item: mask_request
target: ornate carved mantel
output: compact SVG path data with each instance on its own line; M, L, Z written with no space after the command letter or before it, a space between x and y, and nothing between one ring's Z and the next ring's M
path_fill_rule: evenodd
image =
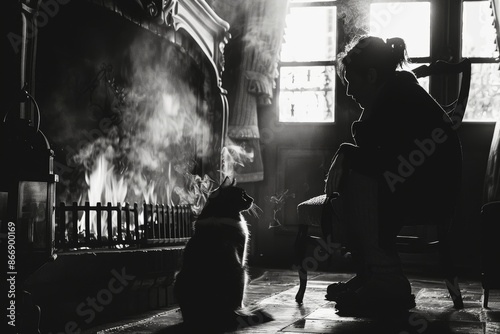
M176 45L197 64L203 64L203 68L208 70L213 91L221 97L216 99L215 107L211 112L221 118L216 129L220 134L217 146L222 150L227 133L228 107L226 92L222 87L222 73L224 69L224 49L230 37L229 30L229 24L221 19L204 0L87 0L87 3L104 8L125 19ZM50 1L32 0L22 0L20 4L24 28L22 48L20 53L21 73L20 81L23 85L27 82L27 89L33 96L35 91L35 69L34 65L39 59L35 59L37 44L37 34L36 29L41 30L47 29L40 22L50 25L64 12L65 7L72 6L73 2L58 0L53 1L54 6L48 6ZM21 110L21 118L33 118L28 111ZM47 18L47 22L43 21L42 18ZM223 163L221 155L220 166Z
M186 32L198 46L205 56L211 63L217 76L220 85L220 75L224 69L224 59L223 54L224 48L230 38L229 31L229 24L221 19L217 15L204 0L131 0L127 1L105 0L88 0L94 3L105 7L142 26L182 46L185 41L176 33L182 30ZM130 3L135 1L135 6Z

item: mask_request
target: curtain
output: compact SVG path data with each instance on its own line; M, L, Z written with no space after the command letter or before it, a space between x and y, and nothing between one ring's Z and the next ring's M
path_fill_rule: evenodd
M500 201L500 157L499 159L500 151L500 120L497 120L493 134L489 155L488 159L484 185L483 203L486 203L494 201ZM492 0L491 4L494 20L494 25L496 29L496 37L497 48L500 48L500 26L499 22L500 18L500 0Z
M247 2L247 15L242 34L242 45L243 49L238 79L234 88L234 98L230 98L230 111L228 129L229 145L233 145L244 151L240 163L235 166L234 175L238 182L254 182L263 180L264 176L259 140L260 136L258 125L258 107L264 105L268 105L272 103L275 81L278 75L278 64L284 32L286 15L288 11L288 0L253 0Z
M494 24L496 31L496 41L497 49L499 49L500 47L500 0L491 0L491 6L493 13L494 21L493 25Z
M500 135L500 121L497 121L494 131L490 149L485 177L484 185L483 202L488 203L494 201L500 201Z

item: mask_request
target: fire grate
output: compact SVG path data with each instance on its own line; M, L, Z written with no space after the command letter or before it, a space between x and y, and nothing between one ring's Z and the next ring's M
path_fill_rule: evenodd
M66 205L63 201L57 209L56 230L56 248L63 251L80 249L117 248L133 248L163 246L185 244L193 234L193 213L190 205L182 205L144 204L140 206L135 202L132 206L128 203L113 205L109 203L105 205L98 203L92 207L88 201L83 205L79 205L75 202L71 205Z

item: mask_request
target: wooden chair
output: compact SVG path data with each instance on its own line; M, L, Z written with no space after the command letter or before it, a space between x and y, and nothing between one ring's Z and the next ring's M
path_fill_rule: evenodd
M429 224L435 226L437 230L434 238L428 239L425 235L421 236L409 236L399 235L397 238L397 248L402 253L420 253L437 252L440 256L440 264L444 272L444 280L454 304L454 307L458 309L463 308L463 302L458 283L458 277L455 269L453 265L453 257L450 251L451 241L448 235L453 223L453 217L450 217L449 221L425 222L418 222L410 223L404 226L423 226L423 230L429 227ZM413 70L417 78L440 75L442 76L462 74L458 98L450 104L442 105L452 121L455 130L461 125L466 110L470 87L471 71L471 64L469 59L465 58L460 63L451 63L443 61L437 61L429 65L423 65Z
M332 235L331 221L328 210L329 205L322 205L330 200L323 194L300 204L297 208L297 213L299 228L295 243L295 265L298 269L300 282L300 286L295 298L297 303L302 303L307 284L307 267L304 266L308 245L318 245L319 240L324 240ZM425 237L398 235L397 240L397 250L402 253L420 253L437 251L440 256L440 261L444 270L444 280L455 308L459 309L463 308L463 301L458 282L457 274L453 265L448 234L453 221L452 217L446 221L432 222L417 222L418 225L427 226L433 223L437 228L436 238L429 240ZM428 65L423 65L412 70L417 78L439 75L462 75L458 97L453 103L442 106L453 122L454 130L459 127L463 119L467 104L470 87L471 69L471 61L466 58L457 63L451 63L439 60ZM321 226L322 236L316 236L308 234L310 226ZM407 224L416 225L415 221Z

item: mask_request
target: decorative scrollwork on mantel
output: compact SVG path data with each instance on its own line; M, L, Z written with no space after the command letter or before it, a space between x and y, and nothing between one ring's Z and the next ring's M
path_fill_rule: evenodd
M88 0L95 4L100 5L115 12L145 28L150 30L178 44L182 44L182 38L175 37L175 32L183 30L191 37L212 65L216 75L219 85L221 85L221 76L224 69L224 48L230 39L229 28L229 23L221 19L206 2L205 0L132 0L127 1L109 0Z
M163 9L164 21L166 25L170 27L171 26L173 25L173 15L175 7L177 4L178 3L177 0L166 0L164 4Z
M229 24L218 17L217 15L205 1L193 0L173 0L176 4L170 7L172 11L173 26L175 30L183 29L193 38L207 57L213 61L213 65L218 73L219 78L224 68L224 61L223 54L224 48L230 38L229 29Z

